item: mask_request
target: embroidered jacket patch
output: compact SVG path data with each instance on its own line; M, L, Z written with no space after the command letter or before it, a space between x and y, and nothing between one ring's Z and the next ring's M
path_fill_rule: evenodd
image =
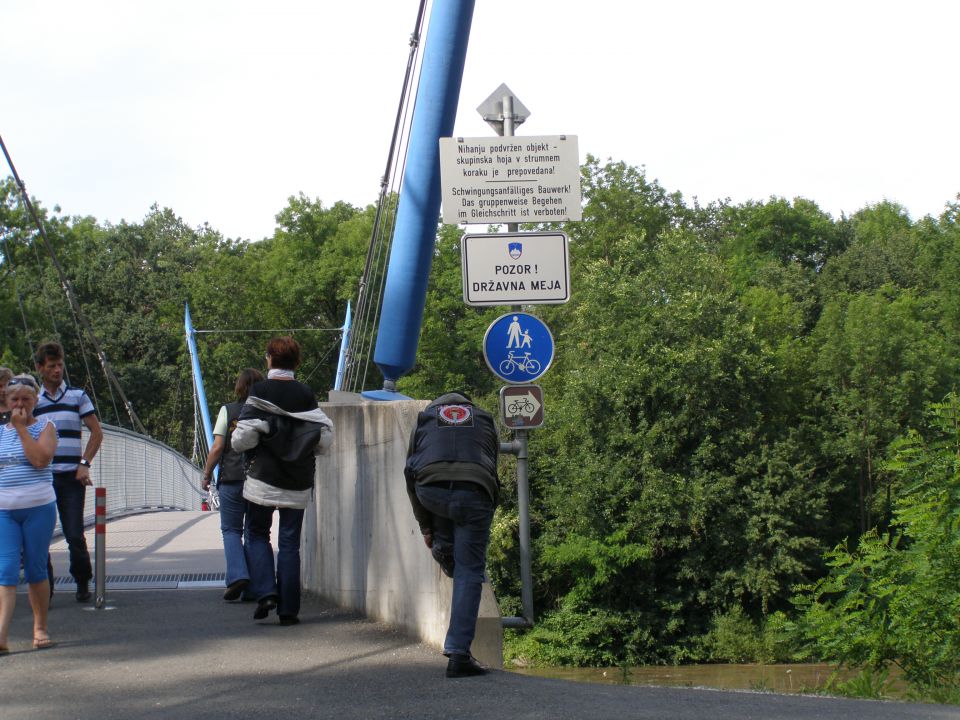
M438 406L437 411L438 425L441 427L468 427L473 426L473 416L472 409L469 405L453 404Z

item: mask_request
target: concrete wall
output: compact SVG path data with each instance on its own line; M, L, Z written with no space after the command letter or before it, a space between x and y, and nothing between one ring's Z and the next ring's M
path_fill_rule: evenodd
M315 498L305 515L302 558L304 587L344 607L355 609L370 617L401 628L441 650L448 623L452 581L441 573L424 544L407 497L403 473L409 436L424 401L368 402L353 394L337 393L332 402L321 405L336 427L336 440L325 456L319 457ZM502 667L502 628L498 606L490 585L485 582L473 653L480 661L495 667Z

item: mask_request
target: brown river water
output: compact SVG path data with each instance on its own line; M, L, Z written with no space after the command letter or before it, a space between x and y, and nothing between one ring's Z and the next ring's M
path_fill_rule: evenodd
M770 665L748 664L703 664L676 666L644 666L629 668L510 668L511 672L581 682L679 687L693 687L785 693L814 692L822 689L836 671L835 667L825 664L786 664ZM897 698L905 689L905 685L891 673L889 695ZM852 677L856 673L841 670L839 677L841 681Z

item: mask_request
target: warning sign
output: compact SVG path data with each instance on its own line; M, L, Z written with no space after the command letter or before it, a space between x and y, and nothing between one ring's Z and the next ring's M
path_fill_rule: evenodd
M570 297L570 279L567 235L560 232L467 235L462 237L463 298L468 305L557 304L567 302Z
M554 136L517 136L482 138L440 138L440 153L443 211L443 222L451 224L477 224L557 222L582 219L578 147L576 135Z

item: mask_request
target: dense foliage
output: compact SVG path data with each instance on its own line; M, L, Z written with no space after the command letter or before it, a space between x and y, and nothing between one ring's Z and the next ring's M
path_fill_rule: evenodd
M582 169L584 219L563 225L571 240L572 300L566 305L535 308L557 339L554 366L542 379L548 423L530 435L536 628L510 637L510 652L531 662L599 664L738 659L779 651L795 586L817 587L804 626L827 636L826 625L845 623L828 602L853 566L885 552L883 562L913 562L925 540L909 532L918 480L896 463L910 428L924 428L925 410L945 397L960 381L960 299L960 204L948 204L940 218L912 219L895 203L882 202L837 220L806 199L691 205L635 167L589 158ZM141 223L104 227L91 218L46 217L48 231L136 409L152 435L188 451L194 414L183 335L183 304L188 301L198 329L315 328L297 332L306 349L305 376L321 395L331 386L345 302L356 295L374 212L338 203L329 208L298 195L278 214L275 235L256 243L230 242L210 227L188 228L170 210L154 208ZM86 347L81 347L56 279L8 182L0 186L0 229L6 241L0 302L5 363L26 368L29 344L57 334L67 346L75 381L91 383L107 421L117 421L106 390ZM484 328L504 310L471 308L462 303L458 228L443 225L438 236L416 369L399 383L401 392L420 398L463 387L492 410L499 387L481 359ZM203 335L199 346L212 406L229 398L232 377L245 365L260 366L265 335L250 332ZM505 501L496 518L489 565L505 614L519 613L517 525L510 460L504 460ZM840 637L813 648L823 657L865 662L906 652L903 646L844 655ZM925 472L927 493L947 492L951 476ZM755 635L752 651L729 640ZM914 559L892 560L907 545Z
M322 396L332 387L346 304L357 288L372 224L372 211L338 203L331 208L297 195L278 214L275 235L256 243L230 242L210 227L190 228L169 209L153 208L141 223L101 226L92 218L45 217L45 229L78 299L139 418L152 436L190 455L194 433L194 403L184 326L184 306L189 302L211 414L222 403L232 399L234 379L243 367L261 368L269 330L295 329L306 358L300 375ZM58 339L66 349L70 381L92 391L104 421L130 427L130 420L103 375L89 339L80 332L43 243L18 199L15 184L10 180L0 184L0 230L3 234L3 284L0 294L2 363L18 370L32 368L30 347L45 339Z
M896 664L920 695L953 702L960 702L960 399L952 392L944 402L934 404L927 437L913 430L890 447L890 458L883 465L901 481L891 529L886 533L873 529L861 536L854 550L839 545L828 553L829 574L803 590L794 600L801 613L795 624L795 632L807 641L809 654L836 663L881 673Z

